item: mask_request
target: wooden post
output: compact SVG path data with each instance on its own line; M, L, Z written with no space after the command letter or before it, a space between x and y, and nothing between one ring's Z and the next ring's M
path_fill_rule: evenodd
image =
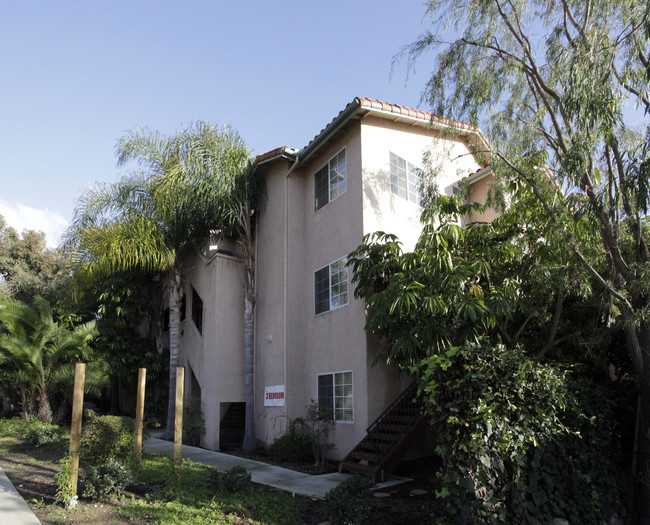
M77 492L81 432L83 401L85 374L85 363L77 363L75 367L75 375L73 397L72 416L70 436L70 446L69 455L72 469L71 480L72 488L75 496Z
M146 368L139 368L138 381L137 398L136 409L134 455L137 468L140 468L142 443L143 423L144 404L146 380Z
M179 466L181 461L182 443L183 403L184 387L184 367L177 367L175 405L174 441L174 463Z

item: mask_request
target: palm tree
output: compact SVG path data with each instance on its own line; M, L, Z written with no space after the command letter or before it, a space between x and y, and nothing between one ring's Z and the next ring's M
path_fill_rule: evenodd
M199 122L170 137L141 127L133 131L117 143L118 165L122 166L131 161L136 161L141 170L127 175L116 183L97 185L86 190L78 202L67 241L86 273L104 275L117 271L139 269L165 272L169 312L170 359L169 398L167 418L167 438L172 436L174 428L174 396L176 381L176 368L180 363L180 331L182 288L182 261L198 244L203 243L214 230L237 233L243 204L240 198L248 193L250 174L250 153L247 146L234 130ZM245 215L250 220L250 207Z
M92 361L92 351L88 345L97 334L94 321L72 327L54 321L49 303L40 296L35 296L36 309L18 300L10 299L0 301L0 369L4 380L10 379L20 390L24 414L28 415L36 404L38 419L51 424L53 417L50 401L51 393L72 391L75 361ZM86 391L93 388L96 393L103 374L96 373L101 369L101 362L96 362L88 376Z

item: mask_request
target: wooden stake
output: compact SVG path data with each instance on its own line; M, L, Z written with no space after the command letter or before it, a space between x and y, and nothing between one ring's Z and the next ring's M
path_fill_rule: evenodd
M75 367L75 375L73 397L72 416L70 436L70 446L69 455L72 469L71 480L72 488L75 496L77 492L81 432L83 401L85 374L85 363L78 363Z
M144 404L146 380L146 368L139 368L137 396L135 428L135 436L134 455L137 468L140 468L142 443L143 423Z
M176 465L180 465L181 460L182 444L183 405L184 385L184 367L177 367L176 385L175 408L174 439L174 462Z

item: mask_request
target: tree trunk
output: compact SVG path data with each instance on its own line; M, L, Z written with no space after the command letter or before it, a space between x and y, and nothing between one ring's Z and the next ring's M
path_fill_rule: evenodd
M2 412L5 414L10 414L13 407L12 398L9 391L3 382L0 386L0 397L2 397Z
M632 356L639 382L639 401L637 411L637 420L632 462L632 481L630 502L626 523L635 524L650 525L650 325L645 322L640 322L640 329L636 330L631 322L626 322L624 330L626 338L626 342Z
M640 400L638 418L638 426L636 434L636 446L634 452L633 492L635 503L631 523L636 523L644 525L650 525L650 403L650 370L648 370L645 377L640 386Z
M176 374L176 369L180 364L180 331L182 294L181 277L180 269L175 264L169 271L168 281L169 321L169 342L170 346L169 379L169 393L165 439L172 439L174 432L175 410Z
M38 419L45 423L51 424L53 420L53 416L48 396L44 391L38 397Z
M243 446L244 450L254 450L256 447L255 426L254 419L255 415L254 388L254 311L255 301L254 278L252 247L249 246L245 257L244 310L244 340L245 362L245 400L246 404L245 417L245 432Z

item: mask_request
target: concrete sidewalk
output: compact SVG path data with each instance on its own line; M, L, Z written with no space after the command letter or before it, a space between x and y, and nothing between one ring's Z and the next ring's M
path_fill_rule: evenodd
M3 471L0 468L0 520L3 525L41 525L39 521Z
M292 493L315 498L323 499L328 492L351 475L335 473L316 475L312 475L261 462L219 452L183 445L182 450L182 458L223 470L238 466L244 467L250 474L253 482L269 486ZM143 446L143 450L149 452L157 452L172 456L174 443L154 437L150 437ZM394 476L387 481L376 486L380 489L408 481L411 479Z

